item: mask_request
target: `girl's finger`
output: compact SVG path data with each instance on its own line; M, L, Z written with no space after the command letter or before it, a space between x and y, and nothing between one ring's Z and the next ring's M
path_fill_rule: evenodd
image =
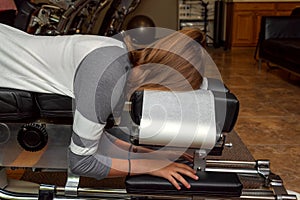
M170 175L167 179L168 179L173 186L178 190L182 189L181 188L177 181L173 178L174 177Z
M178 173L176 172L177 173L173 173L172 176L177 180L182 183L185 187L189 189L191 187L189 183Z
M200 178L196 175L195 174L196 172L192 169L189 167L188 168L189 168L187 171L187 168L179 168L176 170L181 174L183 174L190 177L191 178L195 180L197 180Z

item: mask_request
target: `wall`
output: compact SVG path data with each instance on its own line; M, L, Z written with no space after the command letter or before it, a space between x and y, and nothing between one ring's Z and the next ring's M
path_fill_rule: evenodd
M124 27L126 27L126 25L131 18L136 15L145 15L151 18L154 22L156 26L156 27L160 27L165 28L176 30L178 29L178 0L141 0L140 4L135 11L129 14L126 18L124 23Z

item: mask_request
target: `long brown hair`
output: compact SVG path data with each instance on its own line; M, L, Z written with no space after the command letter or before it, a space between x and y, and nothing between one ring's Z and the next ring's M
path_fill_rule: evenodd
M183 29L167 36L163 38L143 49L132 50L131 43L126 43L130 51L130 58L134 68L139 69L140 73L136 74L131 78L129 80L129 84L133 85L140 90L144 89L163 90L173 90L182 91L194 89L199 89L202 82L202 77L200 73L202 67L201 64L201 48L200 43L203 47L205 36L199 29Z

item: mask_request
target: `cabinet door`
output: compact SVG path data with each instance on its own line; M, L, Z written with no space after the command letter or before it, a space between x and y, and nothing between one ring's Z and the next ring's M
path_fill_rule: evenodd
M253 12L249 11L238 11L234 13L234 15L233 20L234 18L233 26L232 41L232 45L235 46L246 46L253 43L253 37L254 39L253 32L254 34L253 29L255 28L254 23L254 16Z

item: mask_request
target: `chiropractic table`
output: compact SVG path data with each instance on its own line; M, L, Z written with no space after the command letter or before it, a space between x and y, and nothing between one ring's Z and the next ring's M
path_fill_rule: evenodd
M192 187L188 189L181 185L181 190L176 190L174 186L165 179L148 175L142 175L126 177L123 188L89 187L80 187L80 177L71 173L68 169L67 160L67 153L72 131L72 100L67 97L51 94L43 94L4 88L0 88L0 199L48 200L55 199L284 199L297 199L296 196L288 194L280 177L270 172L270 164L268 160L221 160L222 152L234 150L226 139L230 137L237 119L239 110L239 101L220 80L205 78L203 86L199 90L186 92L144 91L135 92L125 109L121 122L117 126L114 120L108 119L107 131L114 135L137 145L148 147L158 151L182 151L193 155L193 163L179 158L175 162L183 162L197 170L198 182L186 177ZM6 175L6 169L19 169L32 169L33 174L43 172L65 172L67 176L64 186L49 184L39 184L35 192L22 192L9 189L9 181Z

